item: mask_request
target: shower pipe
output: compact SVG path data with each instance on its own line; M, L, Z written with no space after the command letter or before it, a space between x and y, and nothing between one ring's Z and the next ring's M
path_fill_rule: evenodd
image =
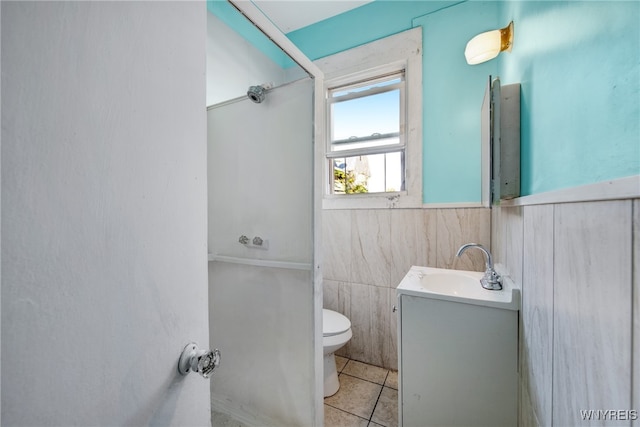
M207 106L207 111L217 108L243 101L250 100L245 93L244 95L214 104ZM277 89L285 87L299 83L305 81L311 77L304 77L299 79L289 82L284 83L277 86L272 87L268 89L268 92L271 92Z

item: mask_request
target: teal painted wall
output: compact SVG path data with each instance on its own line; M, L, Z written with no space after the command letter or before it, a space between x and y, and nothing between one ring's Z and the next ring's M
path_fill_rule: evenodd
M293 32L286 35L309 57L315 59L341 51L418 26L423 26L423 189L424 203L460 203L480 201L480 109L488 75L499 76L504 84L521 82L522 157L521 162L522 194L527 195L640 174L640 1L561 1L459 2L378 0L343 14ZM501 54L498 59L474 66L466 65L463 54L466 42L480 32L503 27L513 18L515 25L514 51ZM208 5L221 2L209 0Z
M338 16L288 34L291 39L310 58L315 59L418 26L423 26L423 199L424 203L461 203L481 201L480 122L480 110L488 77L497 74L497 61L475 66L466 65L464 51L467 41L480 32L498 28L498 2L462 2L379 1L379 0Z
M301 29L286 34L307 56L313 60L349 49L414 27L413 20L419 17L461 2L460 0L452 1L411 1L377 0L347 12Z
M486 85L490 75L496 77L498 62L492 61L473 66L467 64L463 54L467 43L476 34L503 26L498 20L498 2L474 2L461 4L415 20L416 25L423 26L423 199L425 203L461 203L481 201L481 136L480 113Z
M503 83L521 82L522 194L527 195L640 174L640 3L636 1L560 2L544 2L524 1L501 4L502 21L514 20L515 26L514 48L512 54L500 56L500 73Z

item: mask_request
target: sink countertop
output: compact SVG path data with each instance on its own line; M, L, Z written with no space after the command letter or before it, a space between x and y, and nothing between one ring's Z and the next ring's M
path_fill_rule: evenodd
M413 265L397 287L397 293L441 300L512 310L520 310L520 290L514 284L510 277L503 275L503 290L486 290L480 285L480 280L483 276L482 272L455 270L417 266Z

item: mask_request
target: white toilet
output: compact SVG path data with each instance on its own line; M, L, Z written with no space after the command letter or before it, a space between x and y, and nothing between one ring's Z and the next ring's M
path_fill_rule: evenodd
M323 309L323 345L324 367L324 397L330 396L336 393L340 386L336 366L334 353L348 342L352 338L351 324L350 320L340 313L327 309Z

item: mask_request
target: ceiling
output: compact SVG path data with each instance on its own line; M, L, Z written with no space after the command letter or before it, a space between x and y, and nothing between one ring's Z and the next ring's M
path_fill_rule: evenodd
M287 33L340 14L368 3L373 0L262 0L254 0L254 2L271 20L283 33Z

